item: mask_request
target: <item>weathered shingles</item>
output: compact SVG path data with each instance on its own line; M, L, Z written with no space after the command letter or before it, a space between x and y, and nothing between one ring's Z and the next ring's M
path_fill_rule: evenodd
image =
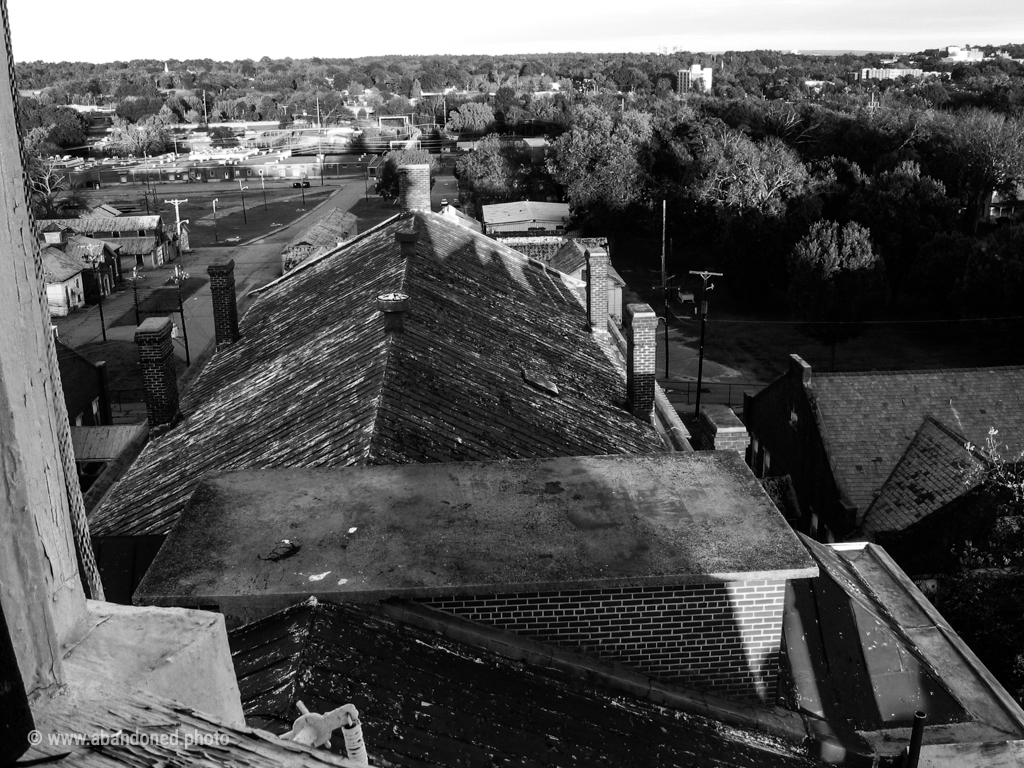
M931 416L950 426L976 445L984 445L990 428L998 429L1000 439L1008 444L1011 453L1016 456L1024 446L1024 366L915 372L830 374L814 374L812 389L825 426L827 448L834 464L837 481L860 511L865 511L911 441L924 418Z
M934 419L927 417L869 509L865 518L864 529L876 532L902 530L967 492L981 481L982 474L978 471L983 465L982 460L965 446L965 438Z
M94 536L168 533L196 484L209 471L255 468L472 460L662 451L656 432L623 409L624 381L585 328L585 315L578 299L556 274L536 267L515 251L433 215L420 214L367 233L334 254L293 273L258 296L240 323L240 340L216 356L184 400L185 422L150 445L90 521ZM401 289L411 295L405 333L386 337L375 300L378 294ZM420 233L415 257L402 259L394 232L412 224ZM551 375L560 390L556 397L525 381L523 366Z
M755 736L732 738L718 732L714 723L665 710L648 702L621 697L577 680L560 680L482 650L443 639L439 635L399 625L352 605L317 604L310 623L301 605L230 634L235 668L253 669L248 656L268 657L267 646L251 646L253 634L282 637L291 648L294 635L282 631L281 619L294 615L298 630L305 638L294 678L297 686L289 698L283 698L279 669L271 667L245 675L247 689L260 692L251 698L243 695L243 708L250 721L277 733L287 729L296 715L295 700L321 712L351 701L360 711L369 752L399 765L448 766L505 764L563 766L596 765L691 766L796 766L809 764L792 754L761 748ZM275 692L272 702L263 691ZM266 677L262 685L253 677Z

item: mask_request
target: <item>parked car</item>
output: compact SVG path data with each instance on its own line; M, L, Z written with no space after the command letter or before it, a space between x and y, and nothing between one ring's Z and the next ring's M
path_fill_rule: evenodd
M308 180L304 180L300 182L299 181L293 182L292 187L295 188L306 187L306 188L310 187L310 183Z

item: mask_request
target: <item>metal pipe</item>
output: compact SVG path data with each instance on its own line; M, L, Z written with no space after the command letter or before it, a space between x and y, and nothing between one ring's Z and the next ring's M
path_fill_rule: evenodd
M919 761L923 737L924 726L927 719L927 714L921 711L915 713L910 742L904 763L904 768L917 768Z

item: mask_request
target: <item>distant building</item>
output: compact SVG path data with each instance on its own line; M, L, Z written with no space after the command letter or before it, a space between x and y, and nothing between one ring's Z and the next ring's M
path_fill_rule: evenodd
M564 232L569 218L569 204L559 203L527 201L482 205L482 214L485 233L492 236L496 233L532 233L539 234L543 233L560 234Z
M975 61L979 62L984 59L984 52L979 49L972 49L969 47L961 48L958 46L947 46L947 56L940 60L945 63L960 62L971 62Z
M878 79L878 80L895 79L908 76L918 78L923 77L924 73L923 69L907 68L862 68L859 74L859 80Z
M684 93L690 91L693 87L699 83L701 88L705 92L710 92L712 85L713 70L709 67L703 67L699 64L694 64L688 69L679 69L677 75L677 89L679 93Z

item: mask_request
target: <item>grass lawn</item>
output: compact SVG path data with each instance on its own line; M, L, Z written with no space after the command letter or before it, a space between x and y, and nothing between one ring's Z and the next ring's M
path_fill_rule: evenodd
M225 188L225 193L218 198L218 207L215 227L212 213L212 199L197 201L196 205L189 203L181 206L181 217L190 219L189 227L190 247L200 247L233 246L270 233L316 207L335 191L337 187L311 187L303 190L287 188L267 191L267 203L265 208L261 190L257 186L254 195L252 187L245 192L245 212L237 189Z
M1024 364L1024 346L1018 342L1024 323L957 322L917 316L890 310L866 326L862 334L837 346L835 360L836 371L893 370L915 370ZM768 383L786 371L790 354L797 353L817 371L831 371L831 347L811 338L801 331L800 324L790 318L784 306L766 310L755 310L719 285L706 296L709 307L705 343L705 377L712 381L717 378L712 364L710 376L708 362L722 366L734 373L722 380L734 379ZM672 309L683 318L673 323L673 335L694 349L699 347L700 323L691 310L675 305ZM630 286L640 286L634 293L661 313L661 294L633 278L642 275L625 270L622 275Z
M1024 344L1020 343L1024 322L952 321L939 318L937 313L902 308L885 311L858 336L836 346L835 367L837 371L892 370L915 370L1024 364ZM790 316L783 296L775 297L767 308L752 307L746 300L729 292L729 274L711 279L716 288L707 294L709 309L705 345L705 379L715 381L714 364L709 377L708 361L729 371L722 381L736 379L768 383L786 371L790 353L797 353L817 371L831 370L831 347L807 336ZM620 246L614 262L633 294L661 312L660 269L660 243L649 242L629 249ZM699 347L700 322L688 311L677 305L673 308L686 318L673 323L673 335L695 350ZM668 273L691 278L698 302L700 279L686 273L707 266L698 254L682 254L668 260Z
M115 400L119 397L118 393L125 393L119 396L126 400L140 400L143 386L139 364L139 354L137 345L133 342L112 340L105 342L97 342L75 347L75 351L82 355L92 362L106 361L109 385ZM184 361L177 359L177 374L180 379L186 368Z
M147 273L150 283L157 282L166 275L166 280L160 285L146 287L146 282L141 282L138 292L139 316L140 322L151 316L165 316L179 312L178 290L170 276L172 272L166 268ZM181 284L181 299L185 301L209 281L208 276L204 274L191 275ZM108 324L108 328L136 325L135 306Z
M349 211L358 218L359 231L363 232L398 214L400 210L396 204L392 204L376 196L372 196L368 199L359 200Z

